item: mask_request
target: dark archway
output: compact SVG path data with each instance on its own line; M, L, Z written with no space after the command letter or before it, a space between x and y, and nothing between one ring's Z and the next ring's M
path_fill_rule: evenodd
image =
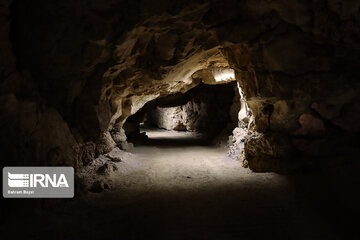
M146 135L146 131L157 129L161 129L177 131L186 131L196 133L201 135L201 139L197 139L193 144L205 144L228 145L227 141L234 128L238 126L238 113L240 110L240 97L236 82L229 82L231 83L213 85L201 84L184 93L178 93L155 99L147 103L135 114L129 117L125 123L124 128L128 141L134 144L164 144L167 139L159 140L149 139ZM172 144L169 140L166 144ZM172 140L174 144L176 145L176 141Z

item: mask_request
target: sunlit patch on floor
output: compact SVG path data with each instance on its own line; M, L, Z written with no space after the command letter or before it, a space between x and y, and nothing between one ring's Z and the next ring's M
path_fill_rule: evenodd
M201 135L196 133L188 132L171 131L158 129L145 129L146 133L149 138L149 142L156 141L156 144L138 146L132 149L132 158L116 163L118 170L109 175L109 180L111 181L112 189L104 194L119 196L124 200L124 196L133 197L134 194L146 195L155 191L160 191L171 192L176 195L186 192L216 191L220 189L244 187L244 186L256 188L260 187L281 188L287 185L286 178L274 173L255 173L243 167L241 162L228 158L228 149L225 147L216 147L209 145L199 145L201 142Z

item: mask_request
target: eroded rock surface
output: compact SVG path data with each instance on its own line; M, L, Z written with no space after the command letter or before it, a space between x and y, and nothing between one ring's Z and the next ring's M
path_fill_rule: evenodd
M149 111L150 118L149 120L159 127L169 130L190 131L200 132L215 136L231 122L230 109L235 95L238 94L234 84L230 83L231 84L214 86L208 85L201 85L189 91L186 95L174 102L171 98L159 100L158 104L154 109ZM232 112L237 118L238 107L237 111Z
M149 101L179 92L185 92L202 83L217 84L214 74L232 68L242 92L242 108L239 120L248 131L244 141L233 140L233 144L245 144L244 156L251 169L259 171L277 170L283 162L291 162L293 154L317 161L317 156L329 156L328 149L315 146L331 143L341 155L344 141L351 147L350 152L356 154L359 148L357 137L360 128L358 111L360 50L359 29L359 3L355 1L234 1L230 0L206 2L152 1L98 1L42 1L6 0L0 6L0 44L1 48L0 59L1 153L7 159L3 165L29 164L36 159L37 164L74 165L90 164L92 157L110 151L118 144L126 144L126 136L122 127L128 117L134 114Z

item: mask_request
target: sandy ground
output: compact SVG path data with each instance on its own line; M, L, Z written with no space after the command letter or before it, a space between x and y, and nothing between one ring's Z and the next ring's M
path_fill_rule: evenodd
M274 189L286 189L288 185L287 179L284 177L275 173L254 173L248 169L243 167L241 163L227 157L227 148L214 147L202 144L201 136L190 132L182 132L162 130L148 130L145 131L151 142L146 146L138 146L132 149L132 157L124 160L117 164L119 170L111 174L110 179L113 192L110 194L117 194L121 195L123 199L125 193L130 195L140 193L146 195L154 191L167 192L177 194L184 192L200 193L211 189L231 186L236 187L261 187L270 187Z
M334 211L338 206L333 193L329 199L326 191L320 194L313 178L302 177L300 186L294 179L274 173L254 173L242 167L240 163L227 158L227 149L204 145L200 136L184 132L173 132L162 130L153 131L147 130L150 140L148 145L135 147L129 157L115 164L119 168L105 179L112 188L99 193L91 193L68 200L35 201L40 206L29 215L27 209L21 208L7 214L6 221L1 227L2 234L16 234L1 239L152 239L314 239L353 239L342 222L350 216ZM21 205L24 201L12 202L12 207ZM331 211L331 218L326 214ZM23 230L18 232L18 226Z
M308 209L302 195L297 199L299 195L293 188L287 177L274 173L255 173L243 167L241 163L227 157L227 149L206 145L202 140L201 135L185 132L145 129L149 139L149 144L145 146L137 146L131 152L133 156L117 164L119 170L111 175L109 179L112 189L101 194L92 193L86 202L92 206L106 202L107 206L128 206L125 215L129 217L125 225L128 226L130 239L285 239L338 239L326 223L317 214Z

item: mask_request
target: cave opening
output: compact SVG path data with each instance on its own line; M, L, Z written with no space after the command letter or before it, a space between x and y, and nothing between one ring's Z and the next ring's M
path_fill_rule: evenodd
M207 145L224 146L228 145L228 140L234 128L238 126L238 114L240 110L240 97L237 84L234 80L227 83L211 85L205 84L200 84L184 93L180 92L157 98L147 103L137 112L129 117L126 121L123 127L129 143L135 146L143 145L160 146L178 146Z

